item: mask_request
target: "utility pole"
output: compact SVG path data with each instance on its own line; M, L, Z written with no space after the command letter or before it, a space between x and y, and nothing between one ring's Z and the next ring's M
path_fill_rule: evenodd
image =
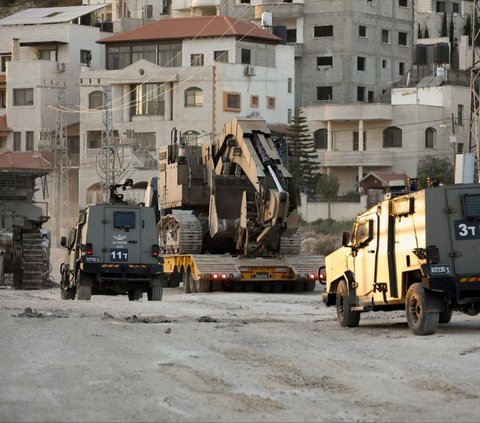
M480 121L480 40L480 0L474 0L473 8L472 27L472 64L470 76L470 90L471 104L469 128L470 130L469 137L468 152L476 155L476 182L480 181L480 168L479 164L480 150L480 133L479 129Z

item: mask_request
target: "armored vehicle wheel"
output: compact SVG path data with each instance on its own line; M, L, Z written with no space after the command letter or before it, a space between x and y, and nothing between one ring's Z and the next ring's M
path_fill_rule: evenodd
M414 283L409 288L407 292L405 305L406 307L406 314L408 325L414 334L419 335L424 335L433 334L437 327L439 320L439 312L426 312L426 299L428 294L421 283Z
M64 300L74 300L75 298L76 292L75 288L71 288L64 290L65 289L61 289L61 299Z
M155 284L155 285L149 287L148 290L147 295L148 301L161 301L163 294L163 286L159 284Z
M75 283L76 289L76 300L83 300L90 301L91 299L92 286L89 282L87 276L82 270L78 269L76 275Z
M439 313L439 323L445 324L450 322L453 312L451 309L447 308L448 309L444 311Z
M337 318L339 322L342 327L356 327L359 325L360 317L360 312L356 311L352 311L351 307L354 303L352 294L348 292L347 283L343 278L338 284L336 294L336 300Z
M133 289L132 289L128 291L128 295L129 301L136 301L142 298L143 296L143 295L142 291Z

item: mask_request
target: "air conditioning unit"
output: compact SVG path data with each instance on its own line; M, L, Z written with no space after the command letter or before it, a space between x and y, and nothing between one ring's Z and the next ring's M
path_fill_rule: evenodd
M57 62L56 65L58 73L59 72L64 72L65 70L65 63L61 62Z
M244 72L245 76L255 76L255 68L252 66L246 66Z

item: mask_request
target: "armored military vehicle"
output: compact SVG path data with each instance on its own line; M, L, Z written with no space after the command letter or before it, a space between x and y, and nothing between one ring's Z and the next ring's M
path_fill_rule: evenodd
M405 310L409 327L417 336L434 333L439 323L448 323L454 310L473 315L480 313L480 184L459 184L447 186L436 186L410 193L408 187L397 193L390 193L384 201L357 217L354 223L352 234L344 233L341 248L326 257L325 266L326 290L323 294L324 303L328 306L336 306L338 320L341 326L348 327L358 326L362 312L371 311Z
M116 192L117 188L126 189L133 186L133 181L128 178L124 184L114 184L110 186L110 202L89 206L80 212L77 223L68 236L61 239L61 245L67 248L66 257L60 268L61 278L61 299L91 300L91 295L102 294L107 295L128 294L129 300L139 300L145 291L149 301L160 301L163 293L162 276L163 266L158 262L159 250L156 228L155 211L151 208L129 204L123 200L123 195Z

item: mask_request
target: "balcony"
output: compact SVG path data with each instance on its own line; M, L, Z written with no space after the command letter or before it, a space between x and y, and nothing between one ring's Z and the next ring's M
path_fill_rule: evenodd
M191 3L191 7L193 8L200 7L220 7L221 5L221 1L219 0L192 0Z
M353 121L358 121L362 120L367 121L391 121L393 117L393 105L377 103L358 103L336 104L324 103L322 104L314 104L306 107L306 116L308 121L334 121L338 122Z
M369 150L365 151L325 151L323 159L320 152L320 159L322 166L329 167L354 167L363 166L376 167L374 166L385 167L393 166L394 159L394 155L393 151L383 149L374 151Z
M273 12L274 19L294 19L303 17L303 3L292 3L274 2L270 1L267 3L257 4L254 6L255 14L255 19L261 19L263 12Z

